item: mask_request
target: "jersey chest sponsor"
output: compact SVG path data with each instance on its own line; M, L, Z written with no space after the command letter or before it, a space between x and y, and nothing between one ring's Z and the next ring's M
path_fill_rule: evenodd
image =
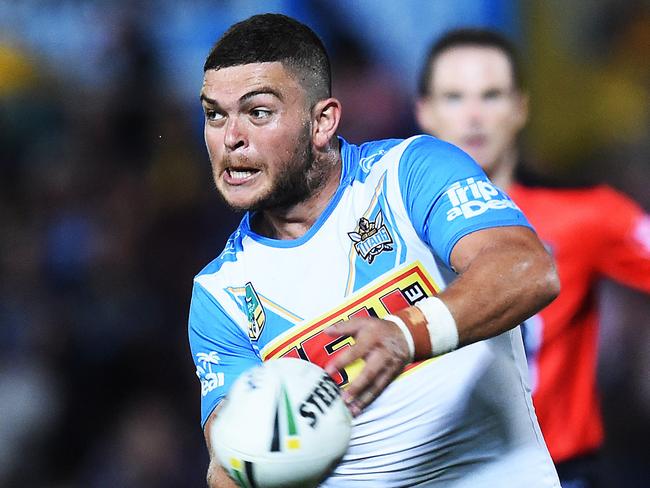
M333 337L325 333L325 329L334 324L355 317L382 317L414 304L426 297L436 295L440 288L434 282L418 261L383 278L355 294L342 305L320 317L303 325L294 327L286 334L270 344L261 351L263 360L284 357L292 357L304 359L323 367L334 357L353 344L353 338L346 336ZM333 379L340 386L344 386L357 376L364 363L359 360L338 373ZM419 363L413 363L406 370L416 367Z

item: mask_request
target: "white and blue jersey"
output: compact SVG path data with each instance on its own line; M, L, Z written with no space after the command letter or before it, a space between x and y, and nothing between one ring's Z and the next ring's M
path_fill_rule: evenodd
M342 170L339 188L312 228L298 240L275 240L253 233L247 213L219 256L195 277L189 320L190 345L201 386L201 420L203 425L240 373L261 362L276 357L299 357L322 366L352 343L352 338L326 336L324 329L336 322L356 316L384 316L439 292L455 276L449 262L453 247L463 236L481 229L498 226L529 226L527 220L508 196L491 184L479 166L460 149L427 135L403 140L376 141L357 146L341 140ZM519 328L409 367L355 420L351 443L346 455L324 487L437 486L518 486L537 487L560 486L538 427L531 402ZM343 388L357 375L363 364L353 363L333 379Z

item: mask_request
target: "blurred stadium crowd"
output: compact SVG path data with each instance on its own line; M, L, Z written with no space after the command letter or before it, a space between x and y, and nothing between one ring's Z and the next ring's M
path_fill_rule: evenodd
M437 33L464 22L499 28L542 50L530 58L559 72L569 65L577 72L582 40L556 31L558 42L579 47L566 52L568 63L562 64L554 47L544 44L543 24L527 24L531 13L520 10L515 2L502 1L386 2L384 11L373 2L311 1L272 1L262 7L251 1L162 1L132 2L0 0L0 383L0 487L202 487L207 459L198 421L199 394L186 339L187 310L193 275L217 254L240 218L218 203L202 141L202 115L198 101L203 59L213 41L232 22L262 11L283 11L311 24L322 35L333 56L336 95L343 99L344 123L340 133L353 143L373 138L410 136L415 130L410 108L416 68L428 43ZM650 208L648 108L650 95L650 16L647 2L632 2L643 15L629 15L615 28L618 50L609 58L612 77L600 87L611 107L601 107L599 125L553 125L550 106L569 84L563 77L531 80L534 103L529 146L540 171L568 179L607 180ZM621 470L643 471L647 455L638 439L650 432L650 390L648 381L650 332L646 298L609 285L604 310L613 326L605 329L603 378L613 457ZM566 22L590 16L573 8ZM563 7L560 1L547 2L541 13ZM434 21L417 29L425 11ZM581 141L570 147L567 132ZM593 139L574 133L576 127Z

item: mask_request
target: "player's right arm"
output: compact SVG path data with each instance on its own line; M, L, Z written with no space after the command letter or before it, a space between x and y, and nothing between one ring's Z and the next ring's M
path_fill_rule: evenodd
M238 486L227 473L223 467L222 467L213 451L211 444L210 433L211 428L216 418L221 407L219 404L213 411L207 421L204 428L204 435L210 458L207 474L207 484L208 488L238 488Z
M229 488L237 486L221 466L212 449L210 431L220 408L220 402L226 395L236 378L245 370L262 362L256 354L245 331L231 318L213 296L200 283L195 282L191 300L188 335L193 359L196 366L196 373L200 382L201 400L201 420L210 460L207 477L209 487Z

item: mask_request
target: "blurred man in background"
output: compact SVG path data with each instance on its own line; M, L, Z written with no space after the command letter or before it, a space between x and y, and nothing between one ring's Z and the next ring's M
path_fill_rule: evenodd
M462 148L480 164L494 183L506 190L526 215L556 259L562 287L559 297L544 310L526 322L523 327L533 390L533 399L540 425L564 487L599 487L598 461L604 435L596 383L598 317L595 288L600 277L607 277L640 290L650 292L650 217L634 202L606 186L577 189L526 187L516 181L515 172L518 162L517 136L526 124L528 113L528 99L523 87L515 49L507 39L492 31L465 29L450 32L432 45L422 71L415 116L421 129Z

